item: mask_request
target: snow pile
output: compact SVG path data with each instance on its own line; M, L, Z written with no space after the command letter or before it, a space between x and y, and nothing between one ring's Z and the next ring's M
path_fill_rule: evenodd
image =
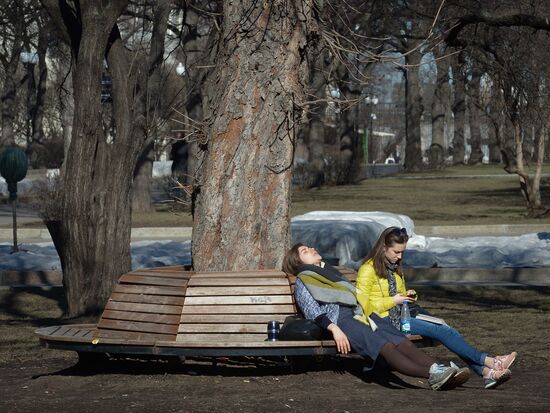
M518 236L496 236L453 238L427 237L414 234L414 224L408 216L381 212L328 212L318 211L295 217L292 221L291 226L294 243L299 242L315 247L330 262L357 268L361 261L372 247L383 229L389 226L405 227L411 236L404 258L405 266L420 268L437 267L452 268L550 267L550 233L546 232L535 233ZM160 266L185 265L191 263L191 242L166 241L141 241L132 243L132 269ZM29 271L50 271L61 270L59 259L52 243L21 244L22 252L11 254L11 243L0 243L0 270Z

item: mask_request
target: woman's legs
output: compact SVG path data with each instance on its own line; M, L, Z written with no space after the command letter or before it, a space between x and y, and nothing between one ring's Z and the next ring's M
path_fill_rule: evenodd
M417 377L429 378L429 369L431 364L427 366L417 360L411 358L407 355L404 354L397 348L402 345L397 346L387 342L381 349L380 353L392 368L408 376Z
M408 339L403 341L397 346L397 350L404 355L418 363L429 368L432 364L436 363L436 360L421 350Z
M469 366L473 370L480 376L483 374L483 370L487 353L483 353L478 350L466 342L462 335L455 329L449 326L432 323L414 318L411 318L411 333L420 335L437 339L450 350L462 358Z

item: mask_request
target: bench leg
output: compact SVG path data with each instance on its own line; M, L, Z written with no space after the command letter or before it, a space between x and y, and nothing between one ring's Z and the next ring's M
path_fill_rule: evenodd
M110 359L106 353L92 352L77 352L79 360L77 364L82 367L86 367L86 368L99 366L107 362Z

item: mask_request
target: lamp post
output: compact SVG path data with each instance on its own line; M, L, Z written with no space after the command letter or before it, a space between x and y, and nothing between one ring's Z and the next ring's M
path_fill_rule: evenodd
M30 143L32 141L32 130L33 114L36 108L33 108L33 96L36 90L36 83L35 79L34 70L36 65L39 61L38 52L25 51L20 53L20 60L23 64L26 69L27 73L27 100L26 104L27 108L26 129L26 133Z
M364 150L364 154L365 164L368 165L369 163L369 156L371 156L372 150L372 120L376 118L376 114L373 112L374 108L378 103L378 98L376 95L372 96L368 95L364 100L367 107L368 127L365 127Z

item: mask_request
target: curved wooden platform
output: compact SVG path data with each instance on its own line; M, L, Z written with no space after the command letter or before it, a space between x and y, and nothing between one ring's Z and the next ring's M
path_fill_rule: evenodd
M170 356L252 356L317 355L336 354L335 341L267 341L267 322L271 320L283 322L285 318L298 312L293 295L295 277L276 270L263 270L236 272L197 272L187 271L182 267L164 267L133 271L122 276L112 294L97 325L93 324L64 325L41 328L36 331L42 345L54 349L72 350L82 353L101 353ZM419 346L434 345L431 341L413 335L412 339ZM345 273L350 279L355 280L355 272L345 269Z

